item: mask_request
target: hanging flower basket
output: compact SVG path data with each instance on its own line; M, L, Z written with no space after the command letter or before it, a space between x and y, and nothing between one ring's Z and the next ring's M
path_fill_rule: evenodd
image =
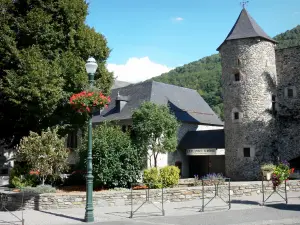
M99 110L107 106L110 102L111 101L109 96L106 96L101 93L103 92L95 91L82 91L82 92L75 94L72 95L70 99L70 103L73 108L74 109L78 111L76 112L87 113L92 113L94 109L95 110Z

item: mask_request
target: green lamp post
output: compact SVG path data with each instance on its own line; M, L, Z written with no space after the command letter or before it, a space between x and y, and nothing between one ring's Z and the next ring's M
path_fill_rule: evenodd
M88 125L88 147L87 162L87 166L86 187L86 205L85 218L85 222L94 222L94 215L93 210L94 212L93 205L93 185L92 164L92 113L89 114ZM94 84L94 75L96 71L98 66L95 59L92 57L90 57L85 65L88 75L90 88L92 88Z

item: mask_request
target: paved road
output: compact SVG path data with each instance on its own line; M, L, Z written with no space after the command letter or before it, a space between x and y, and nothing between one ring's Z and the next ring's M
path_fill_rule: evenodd
M136 213L132 219L128 218L130 211L130 206L114 207L109 207L95 208L95 225L185 225L222 225L226 224L233 225L269 225L267 224L285 225L300 224L300 197L290 198L288 206L282 202L278 202L281 198L272 198L272 201L277 201L265 206L260 206L261 196L248 196L250 197L236 198L232 200L232 207L229 211L220 199L214 200L204 212L199 212L201 206L201 201L194 201L171 203L165 204L165 216L162 216L160 212L151 204L145 205ZM63 209L59 210L37 211L29 210L24 212L25 225L67 225L71 224L75 225L84 224L82 221L84 214L84 209ZM3 221L13 221L13 217L8 213L0 212L0 225L8 224ZM294 193L294 196L300 196L300 193ZM15 213L20 216L21 212Z

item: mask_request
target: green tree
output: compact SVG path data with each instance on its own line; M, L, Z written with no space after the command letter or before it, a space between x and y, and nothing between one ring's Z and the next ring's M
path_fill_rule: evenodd
M122 187L128 188L131 184L137 182L141 172L141 157L137 148L132 145L129 133L123 133L120 127L110 125L105 123L94 128L93 131L93 171L95 187L103 187L107 188ZM79 165L84 171L86 167L87 146L88 140L88 135L86 134L79 149L80 162Z
M6 132L2 132L0 138L15 138L14 145L24 136L28 135L30 131L39 132L45 128L57 125L65 125L71 129L82 126L86 118L77 114L69 107L68 100L71 94L79 92L85 89L88 80L84 65L89 56L93 56L97 61L99 65L95 78L97 87L106 94L108 93L113 81L113 75L106 70L105 64L110 52L105 37L86 25L85 21L88 11L88 4L83 0L0 0L1 9L0 14L0 91L1 95L0 102L0 127L6 127Z
M153 158L154 166L157 167L157 157L159 153L163 153L172 152L176 150L177 142L177 132L179 125L177 121L175 115L171 114L169 109L167 106L159 105L149 102L144 102L139 109L135 110L132 117L133 121L133 129L135 133L136 141L137 145L147 154L151 164L152 156ZM148 150L150 150L152 154L148 154Z
M41 132L41 136L40 134L34 132L30 132L30 136L22 138L20 144L17 148L17 157L18 161L26 161L31 170L37 171L42 181L42 185L44 185L45 181L48 176L56 176L68 168L67 160L69 152L65 145L65 139L60 137L58 134L58 127L57 127L53 129L48 128L46 131Z

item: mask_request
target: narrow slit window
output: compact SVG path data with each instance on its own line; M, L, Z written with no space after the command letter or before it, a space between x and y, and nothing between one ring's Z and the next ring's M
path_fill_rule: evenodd
M293 98L294 97L294 93L293 89L289 88L288 87L287 94L288 98Z
M250 157L250 148L245 148L243 149L244 157Z
M235 81L240 81L240 73L235 73L234 76Z
M238 112L234 112L234 119L237 120L239 119L239 113Z
M276 96L274 95L272 95L272 111L274 115L276 112Z

